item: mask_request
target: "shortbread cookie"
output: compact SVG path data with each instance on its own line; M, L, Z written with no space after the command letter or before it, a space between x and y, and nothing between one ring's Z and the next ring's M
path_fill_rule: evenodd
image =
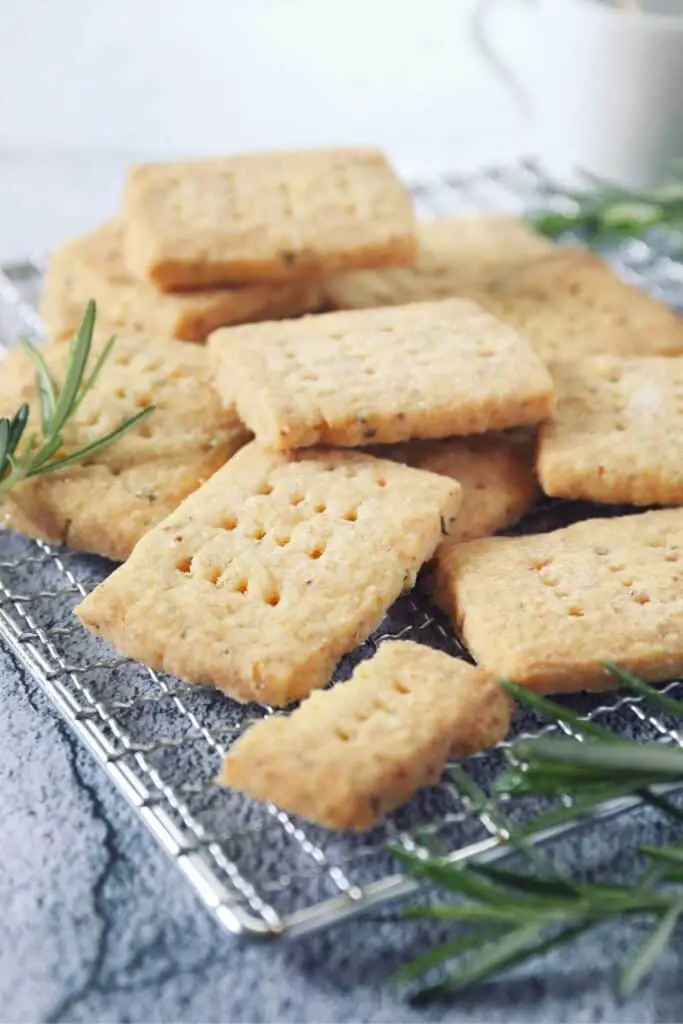
M553 420L541 426L537 464L542 488L550 495L609 502L642 505L683 503L683 462L681 456L681 441L683 437L683 357L624 358L605 356L594 356L579 361L556 364L553 369L557 400Z
M499 275L486 289L470 291L471 297L491 312L527 336L540 357L547 362L598 353L622 355L665 355L683 352L683 320L661 302L619 278L601 258L590 251L578 248L562 248L525 266Z
M150 283L134 279L126 269L123 258L122 226L118 220L111 220L89 234L64 243L51 254L46 273L40 311L49 336L56 341L73 336L79 327L87 300L93 298L98 304L98 322L126 332L139 331L191 341L202 341L216 328L226 325L296 316L313 310L319 305L319 284L299 280L240 288L217 288L172 295L160 292Z
M345 268L382 266L411 263L416 251L415 225L410 196L380 151L369 149L333 149L265 153L180 163L159 163L134 167L129 174L124 199L124 214L127 232L126 256L129 267L139 278L151 280L165 290L230 283L317 276Z
M0 521L26 534L123 561L147 529L166 517L185 497L215 472L249 437L234 413L221 407L204 350L177 342L122 337L118 339L93 389L64 429L65 452L86 446L144 407L155 404L155 411L135 429L82 463L23 483L0 500ZM31 421L38 429L39 415L33 367L23 351L13 351L0 362L0 415L12 415L23 401L31 405ZM42 349L45 359L58 382L62 378L69 351L66 344L53 344Z
M326 279L323 285L324 304L330 308L343 309L368 308L467 295L472 282L480 284L488 281L492 275L515 268L552 251L555 247L553 243L537 233L520 219L500 213L482 213L474 215L443 218L420 224L418 231L418 254L413 266L370 270L347 271Z
M411 441L400 444L373 447L372 452L379 457L385 457L458 480L463 490L462 502L457 521L447 543L457 543L490 535L516 522L532 505L539 491L533 465L533 442L531 438L516 438L502 433L462 438L452 438L434 441Z
M263 445L280 451L323 443L344 446L391 442L416 437L439 437L477 433L538 422L550 414L553 384L547 370L522 338L471 303L456 299L384 309L329 313L299 321L234 328L214 333L209 343L216 360L218 388L226 401L236 401L239 413Z
M409 799L420 787L436 784L449 757L463 756L497 743L509 729L511 703L505 691L487 673L439 651L408 641L387 641L373 659L360 663L350 680L313 695L289 716L274 715L251 726L228 753L218 782L331 829L363 830Z
M652 682L677 677L683 670L683 510L676 509L581 522L551 533L511 538L492 538L461 545L444 545L437 558L436 597L452 616L454 624L477 661L500 678L507 678L541 692L558 692L605 688L614 683L603 662L612 661Z
M265 452L251 443L139 543L128 562L87 597L77 611L86 626L112 642L123 653L194 683L214 685L237 699L284 705L327 683L339 658L367 637L399 594L412 586L418 570L453 524L460 501L460 487L451 480L358 453L315 451L289 457Z

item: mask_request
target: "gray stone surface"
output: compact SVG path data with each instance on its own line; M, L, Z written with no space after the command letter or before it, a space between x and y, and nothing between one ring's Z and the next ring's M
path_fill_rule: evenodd
M449 1005L413 1010L389 985L391 970L439 935L431 925L396 923L388 909L293 944L249 944L227 937L216 926L113 788L16 661L0 648L0 807L0 1019L10 1021L416 1021L420 1020L517 1021L680 1020L683 1016L680 948L665 958L652 980L625 1009L618 1006L610 991L610 970L637 932L637 925L599 932L537 966L480 987ZM565 845L562 855L568 866L580 862L591 872L611 869L616 862L627 872L633 843L657 839L658 822L642 814Z

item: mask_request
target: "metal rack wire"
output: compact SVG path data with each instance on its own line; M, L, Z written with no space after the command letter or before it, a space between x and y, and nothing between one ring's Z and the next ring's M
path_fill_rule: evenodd
M465 801L447 777L369 833L359 837L336 835L295 820L271 805L260 805L211 784L224 752L248 722L271 711L267 707L238 705L219 693L189 686L116 656L107 645L86 633L72 617L73 605L111 570L111 563L0 531L0 637L21 659L145 824L178 866L205 905L227 931L252 936L296 936L324 926L410 891L415 882L400 875L388 848L391 842L413 850L418 842L434 841L455 860L500 856L504 831L499 822L500 803L492 800L483 809ZM438 182L412 186L421 213L439 214L483 207L516 211L525 207L564 203L533 163L525 162L509 169L491 168L462 179L451 175ZM392 608L377 634L341 663L336 678L343 678L386 637L409 636L459 656L465 653L443 618L418 588ZM609 254L622 273L675 305L683 306L683 269L659 238L646 241L632 239ZM11 346L18 333L41 333L34 302L40 286L40 261L28 260L5 266L0 272L0 347ZM577 698L574 704L586 716L624 732L683 746L678 730L666 718L651 715L640 697L613 694ZM591 513L585 505L544 502L527 516L515 532L535 532L560 526ZM484 790L511 739L495 750L469 759L464 767ZM555 728L528 714L517 723L516 734L532 735ZM596 811L591 820L624 812L633 802L621 799ZM683 695L683 683L672 682L667 689ZM566 827L539 837L556 838Z

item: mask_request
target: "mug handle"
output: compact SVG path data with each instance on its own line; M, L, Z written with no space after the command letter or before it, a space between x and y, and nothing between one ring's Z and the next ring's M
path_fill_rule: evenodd
M504 86L513 96L520 110L527 116L533 115L534 107L530 96L517 74L508 64L506 59L500 55L490 36L490 17L499 0L479 0L471 18L470 29L472 41L485 61ZM508 0L517 4L524 0Z

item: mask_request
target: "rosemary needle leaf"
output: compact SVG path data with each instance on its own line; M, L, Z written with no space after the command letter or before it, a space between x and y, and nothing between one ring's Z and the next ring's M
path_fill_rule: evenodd
M614 777L617 782L625 776L635 775L643 779L650 776L662 781L683 779L683 749L666 747L656 742L639 742L616 739L609 743L578 743L574 740L560 737L542 737L536 740L524 741L516 747L521 757L545 763L549 766L560 765L585 771L599 772L598 778L607 779Z
M19 338L21 345L33 363L41 413L41 430L39 434L26 432L30 414L29 406L23 403L11 419L0 419L0 497L28 478L46 474L82 462L118 440L154 411L154 405L141 410L104 435L81 448L60 456L64 441L62 429L75 412L96 381L116 339L111 337L103 346L87 376L88 363L91 354L96 313L95 302L89 300L79 330L69 347L63 382L58 388L39 349L28 338Z
M580 734L595 736L607 740L615 740L614 734L608 730L582 717L562 706L508 680L500 680L500 684L514 697L523 704L551 719L562 721L573 726Z
M401 908L399 915L402 919L408 920L423 919L446 920L461 919L470 917L480 917L497 921L500 917L500 913L496 908L483 904L474 904L435 903L431 904L410 905Z
M588 816L607 800L633 793L633 787L629 785L619 787L610 782L601 787L597 787L588 795L583 794L579 797L572 796L571 803L567 806L554 807L548 811L540 813L524 825L517 829L515 835L517 839L526 839L541 831L552 829L568 822L577 821L584 817Z
M447 770L447 774L457 789L460 795L464 796L476 810L480 810L484 809L489 801L485 793L460 765L451 765Z
M671 818L679 822L683 822L683 809L674 804L664 796L649 790L647 790L640 793L643 800L651 806L656 808Z
M577 883L577 889L583 901L583 905L589 908L587 912L592 917L599 919L616 914L629 913L659 912L666 908L661 897L629 886L614 886L591 883Z
M31 461L24 474L26 477L36 475L40 472L46 471L46 464L52 457L63 445L63 437L58 433L57 435L45 441L38 452L36 452Z
M476 810L479 815L486 814L490 825L495 826L499 840L509 843L512 846L522 846L522 852L536 867L540 874L555 874L554 870L540 851L527 844L522 844L521 837L517 833L511 832L503 815L483 789L464 771L460 765L453 765L448 769L448 773L460 795L465 797L472 809ZM476 870L476 865L467 864L472 870Z
M497 936L510 928L507 924L498 926L484 926L469 931L464 935L450 941L446 942L423 954L419 955L395 973L391 979L392 983L400 985L406 984L421 974L447 959L454 957Z
M533 228L539 233L549 237L553 238L569 230L575 225L576 219L576 214L567 214L559 212L546 212L532 217Z
M576 887L561 878L553 879L541 879L489 865L473 863L469 869L493 881L521 892L539 896L567 898L576 897Z
M660 185L650 189L630 191L586 173L584 175L590 187L584 191L571 190L548 181L545 191L547 197L573 201L571 209L556 211L539 211L530 215L536 230L553 238L567 231L578 232L588 241L607 241L641 234L653 227L664 228L678 233L680 242L683 213L683 180L681 176L682 167L673 163L669 178Z
M52 472L83 461L114 442L134 427L142 420L156 411L154 406L149 406L122 423L105 435L76 452L42 466L41 473Z
M452 781L478 812L486 811L527 861L522 873L483 863L458 866L443 858L432 861L402 851L394 851L411 872L465 898L457 903L406 908L403 915L469 923L468 934L419 957L399 973L398 980L409 981L437 964L464 954L463 963L437 984L422 989L411 1001L419 1002L452 995L462 989L567 942L594 925L629 915L648 915L655 928L622 972L619 992L626 998L647 974L669 942L683 911L683 896L672 887L683 885L683 844L666 847L645 847L640 851L651 858L645 872L630 885L585 883L558 876L553 867L534 860L535 849L528 841L543 830L585 816L614 798L636 795L678 820L683 820L683 811L660 792L647 788L661 782L670 788L683 783L683 750L675 746L624 739L551 701L506 682L502 683L515 697L546 717L568 723L577 736L542 735L517 742L509 751L510 767L493 781L493 792L562 797L562 806L553 806L517 829L506 823L500 810L459 767L451 772ZM629 672L609 663L605 668L640 696L657 702L669 712L683 719L683 704L655 691Z
M8 456L13 456L25 430L29 417L29 404L23 403L11 421L9 432L9 441L7 450Z
M471 957L461 970L450 975L436 985L423 989L415 995L411 1001L415 1003L423 1003L434 999L453 994L501 971L533 956L541 955L554 947L570 941L589 928L592 922L581 922L566 928L548 938L544 937L546 926L532 925L525 925L506 934L501 938L485 945L479 954Z
M450 877L442 876L439 884L473 901L469 903L429 905L404 908L401 916L466 919L477 918L511 920L516 923L526 919L533 921L557 917L559 911L563 914L576 905L576 893L570 890L570 900L565 896L561 899L556 896L553 901L549 900L546 893L540 896L528 893L512 892L475 874L469 866L463 869L444 864L445 871L450 873ZM434 875L422 875L435 880ZM413 875L418 873L413 869Z
M683 865L683 847L671 845L663 847L644 846L640 847L640 852L648 856L653 859L675 864Z
M20 336L19 341L22 347L32 361L34 365L41 409L41 424L43 435L47 437L51 430L51 425L56 402L56 391L54 382L40 351L28 338Z
M641 232L660 222L662 215L662 210L660 206L649 202L639 201L641 202L615 202L604 208L603 217L605 226L618 228L623 227L632 232L635 228L635 233Z
M74 411L79 407L97 379L104 364L108 358L114 345L116 340L116 336L112 335L102 348L95 362L94 366L90 375L83 384L77 399L74 404Z
M60 431L66 421L74 410L77 398L91 349L96 311L94 300L89 300L79 329L75 337L70 344L70 349L67 372L58 398L50 424L50 429L53 434Z
M505 902L501 902L499 906L491 906L478 903L450 904L406 908L400 915L405 919L429 919L476 922L485 921L495 921L512 928L524 921L531 923L550 923L566 915L567 908L543 903L536 904L529 900L517 900L505 898Z
M391 852L414 876L432 881L450 891L488 903L497 903L500 899L502 890L456 866L440 859L421 858L399 848L391 847Z
M10 452L11 428L10 422L5 418L0 418L0 476L1 476L7 463Z
M683 910L683 902L677 902L670 907L650 934L645 942L635 953L622 971L619 982L619 993L623 1000L628 998L635 990L646 975L650 972L668 944Z
M672 698L647 684L632 673L608 661L604 666L619 682L633 690L640 695L647 698L664 710L674 715L683 717L683 701Z
M669 884L674 884L678 885L683 883L683 869L674 869L666 872L663 879Z

